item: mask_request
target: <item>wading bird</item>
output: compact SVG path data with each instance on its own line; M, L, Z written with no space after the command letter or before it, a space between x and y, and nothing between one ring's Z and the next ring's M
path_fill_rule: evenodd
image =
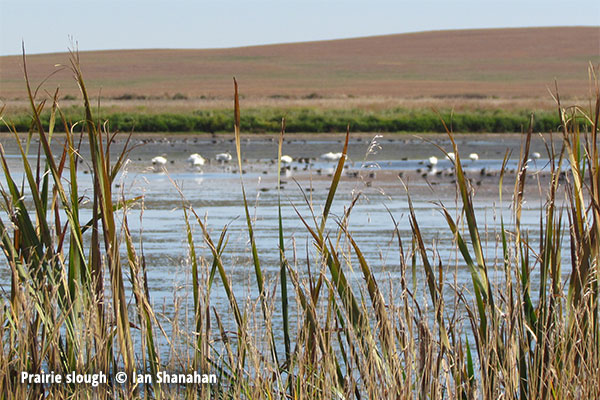
M164 155L154 157L151 161L152 163L153 169L156 171L160 171L161 167L164 167L167 163L167 161L166 154L162 154Z
M322 159L329 161L337 161L342 158L342 154L341 152L339 153L328 152L328 153L323 154L319 157Z
M200 154L196 153L193 153L195 154L191 154L188 158L187 161L190 165L191 166L195 168L199 168L203 166L204 165L206 161Z
M282 155L280 161L284 164L289 164L293 162L293 158L291 156L287 155Z
M232 157L230 153L220 153L215 156L215 158L216 160L223 163L226 162L228 162L232 160Z

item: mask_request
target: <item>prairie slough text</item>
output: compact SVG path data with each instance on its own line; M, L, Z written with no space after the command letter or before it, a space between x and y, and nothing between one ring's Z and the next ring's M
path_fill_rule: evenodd
M43 372L41 373L31 373L24 371L21 374L21 383L26 384L86 384L95 387L107 383L107 375L102 372L91 374L80 374L75 372L71 372L67 374L58 374L53 371L48 373Z
M191 373L169 373L162 371L155 375L151 374L134 374L129 378L125 372L116 372L114 380L118 383L122 384L127 382L131 377L130 382L134 384L200 384L217 384L216 374L202 374L195 371ZM67 374L61 374L53 372L31 373L24 371L21 374L21 384L85 384L94 387L108 383L108 378L106 374L102 372L91 374L80 374L75 372L71 372Z

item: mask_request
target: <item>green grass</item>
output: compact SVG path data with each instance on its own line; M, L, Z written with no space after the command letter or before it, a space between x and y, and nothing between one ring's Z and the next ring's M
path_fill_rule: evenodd
M521 226L530 139L537 123L533 116L520 122L527 126L509 216L494 239L502 255L498 264L493 266L482 242L487 227L476 218L472 188L462 169L460 152L449 129L442 123L454 145L458 210L453 214L440 202L440 233L454 240L454 250L463 260L446 264L423 237L409 197L411 236L401 238L393 213L389 218L397 239L399 281L378 280L352 234L349 219L360 194L355 195L334 224L327 224L344 166L350 129L323 207L314 207L307 196L308 213L296 211L307 238L306 257L283 246L290 238L279 212L279 238L270 250L280 255L281 307L263 275L242 175L240 181L249 242L249 268L253 269L259 297L238 298L228 270L227 226L215 234L207 229L206 220L181 196L192 276L193 318L186 322L177 308L169 319L161 318L152 304L141 243L132 242L126 211L142 200L111 191L128 152L128 144L116 160L109 159L111 131L93 115L77 56L73 53L71 67L82 91L85 128L90 148L92 173L80 179L76 172L82 152L77 150L69 119L63 114L55 94L47 126L41 118L46 104L35 100L35 90L28 88L32 116L26 126L28 141L22 148L18 130L7 124L20 148L24 174L22 183L15 180L0 144L0 158L6 186L1 188L0 246L11 274L10 286L0 296L0 398L220 398L494 398L517 399L600 398L600 359L599 282L600 274L600 171L598 148L600 93L596 91L589 110L557 104L559 135L550 149L552 172L540 221L540 241L532 242ZM212 372L218 376L217 384L197 386L117 385L111 379L117 369L129 374L186 371ZM79 385L26 385L19 383L20 371L38 373L44 369L59 373L104 371L112 381L95 389ZM244 125L235 83L235 107L231 117L239 167L242 171L241 137ZM93 191L86 194L92 208L92 219L83 222L78 180L92 178ZM448 273L464 263L472 275L470 288L449 287ZM219 284L227 294L228 311L211 306L211 292ZM285 353L277 352L272 323L282 317ZM407 283L408 267L425 280L422 291ZM504 283L495 288L487 277L492 267L504 272ZM199 228L209 254L200 254L192 232ZM280 134L278 154L282 154L283 137L291 122L289 118L277 123ZM530 276L539 270L539 295L533 296ZM34 161L29 144L39 137L41 149ZM53 154L49 142L64 139L62 152ZM353 270L364 279L355 286L346 278ZM569 265L562 265L563 241L571 255ZM160 348L165 341L174 357L163 359ZM289 309L298 309L297 321L290 320ZM222 322L231 313L233 330ZM169 323L173 334L165 336L164 323ZM568 280L562 281L561 270L568 271ZM130 289L125 290L124 279L130 279ZM65 138L56 138L60 126ZM563 182L561 166L568 170Z
M320 133L344 131L349 123L352 132L433 132L444 133L445 130L438 113L433 110L416 110L394 109L375 111L367 111L359 109L347 110L320 110L316 108L296 108L288 110L273 108L247 109L241 119L241 128L244 132L251 133L277 132L282 116L287 120L286 132ZM215 133L230 132L233 120L230 110L218 109L206 111L198 110L193 112L175 113L115 112L100 114L101 119L110 121L111 129L126 132L134 130L138 132L206 132ZM527 121L529 112L525 111L504 112L500 110L494 111L487 110L452 113L448 110L440 110L443 117L450 123L454 132L467 133L518 133L524 131L523 121ZM536 130L544 132L555 131L559 125L559 119L555 112L539 111L536 115ZM5 118L19 131L28 131L31 117L26 114L16 114ZM64 110L66 120L73 122L84 119L84 110L78 106ZM39 115L43 126L47 129L50 118L50 111ZM6 131L8 127L2 126L0 130Z

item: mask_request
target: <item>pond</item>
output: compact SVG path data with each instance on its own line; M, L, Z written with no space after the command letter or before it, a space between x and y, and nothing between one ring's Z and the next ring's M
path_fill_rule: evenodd
M182 136L138 135L131 140L134 145L122 173L116 178L113 191L125 199L144 196L128 210L128 221L138 252L145 257L151 302L167 317L181 311L190 312L192 292L189 254L182 204L188 202L205 222L213 240L217 241L222 229L227 225L227 245L222 259L238 299L257 299L257 292L239 176L243 179L252 217L256 245L269 292L274 292L274 305L279 306L279 260L278 199L280 195L286 255L302 279L308 276L308 259L315 274L315 252L312 238L299 215L314 227L311 208L318 220L326 200L336 163L319 158L322 153L342 151L343 135L288 135L283 145L283 152L295 159L283 169L279 191L277 183L277 139L269 136L251 136L242 140L243 174L239 173L235 156L235 144L230 136ZM444 274L445 282L472 288L471 276L456 247L440 207L442 202L456 219L463 204L457 195L452 164L436 146L451 152L451 144L446 135L362 135L351 135L347 161L326 228L334 243L339 223L355 197L359 197L349 216L348 230L361 249L384 293L393 299L396 294L388 292L390 282L398 288L401 273L394 217L406 251L410 251L412 233L409 221L408 192L413 203L419 226L431 259L448 266ZM475 193L475 208L491 279L495 285L503 285L502 250L499 238L501 214L508 225L512 221L510 207L522 135L457 135L457 144ZM535 136L531 152L539 152L541 157L530 160L522 225L534 249L538 247L539 228L549 170L545 147L548 137ZM217 277L210 304L221 314L225 324L233 323L226 294ZM14 140L5 136L2 141L13 176L22 175L22 166ZM80 196L90 196L92 185L86 153L82 150L83 161L77 169ZM210 268L212 254L205 244L199 224L192 220L197 256ZM407 271L407 280L414 283L417 297L428 297L420 258L413 277L412 270ZM502 203L498 192L499 174L506 151L511 153L504 182ZM5 291L10 291L10 276L6 260L0 261L0 278ZM346 275L355 286L363 281L356 259L350 260L355 270L347 270ZM191 166L186 159L193 153L200 153L208 161L200 168ZM215 161L215 155L230 152L234 159L229 163ZM168 160L164 166L152 165L151 158L162 154ZM114 143L113 160L125 141L121 139ZM82 220L90 218L90 203L83 207ZM29 154L37 153L37 143L33 140ZM568 251L563 251L564 265L569 265ZM58 149L63 140L58 137L52 143ZM339 245L350 249L343 237ZM452 288L446 285L447 295L453 296ZM293 293L293 285L288 281L289 293ZM2 210L0 217L5 221L6 213ZM537 271L533 269L534 288ZM565 277L571 271L563 267ZM275 325L281 320L275 315Z

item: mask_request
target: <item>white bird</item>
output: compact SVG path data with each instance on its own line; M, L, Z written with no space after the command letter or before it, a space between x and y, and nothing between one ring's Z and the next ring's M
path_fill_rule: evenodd
M196 153L194 153L188 157L187 162L193 167L200 167L204 165L205 164L205 160L200 154Z
M449 161L454 161L456 160L456 156L454 152L451 152L447 154L446 159L451 160Z
M152 165L155 172L157 172L161 170L167 163L167 159L165 154L161 155L163 156L157 156L151 159Z
M280 163L289 164L293 162L293 158L291 156L287 155L282 155L280 161L282 162Z
M232 157L230 153L220 153L215 156L215 158L216 160L222 162L228 162L232 160Z
M541 158L541 154L538 152L534 152L531 154L534 159L538 159Z
M339 153L328 152L328 153L323 154L319 157L322 159L329 161L337 161L342 158L342 154L341 152Z
M162 166L167 164L167 159L165 155L161 155L163 156L157 156L153 158L152 159L151 161L154 166Z
M469 157L472 161L476 161L479 160L479 155L476 153L471 153L470 152Z
M428 162L430 166L432 166L437 165L438 161L437 157L433 156L432 156L428 158Z

